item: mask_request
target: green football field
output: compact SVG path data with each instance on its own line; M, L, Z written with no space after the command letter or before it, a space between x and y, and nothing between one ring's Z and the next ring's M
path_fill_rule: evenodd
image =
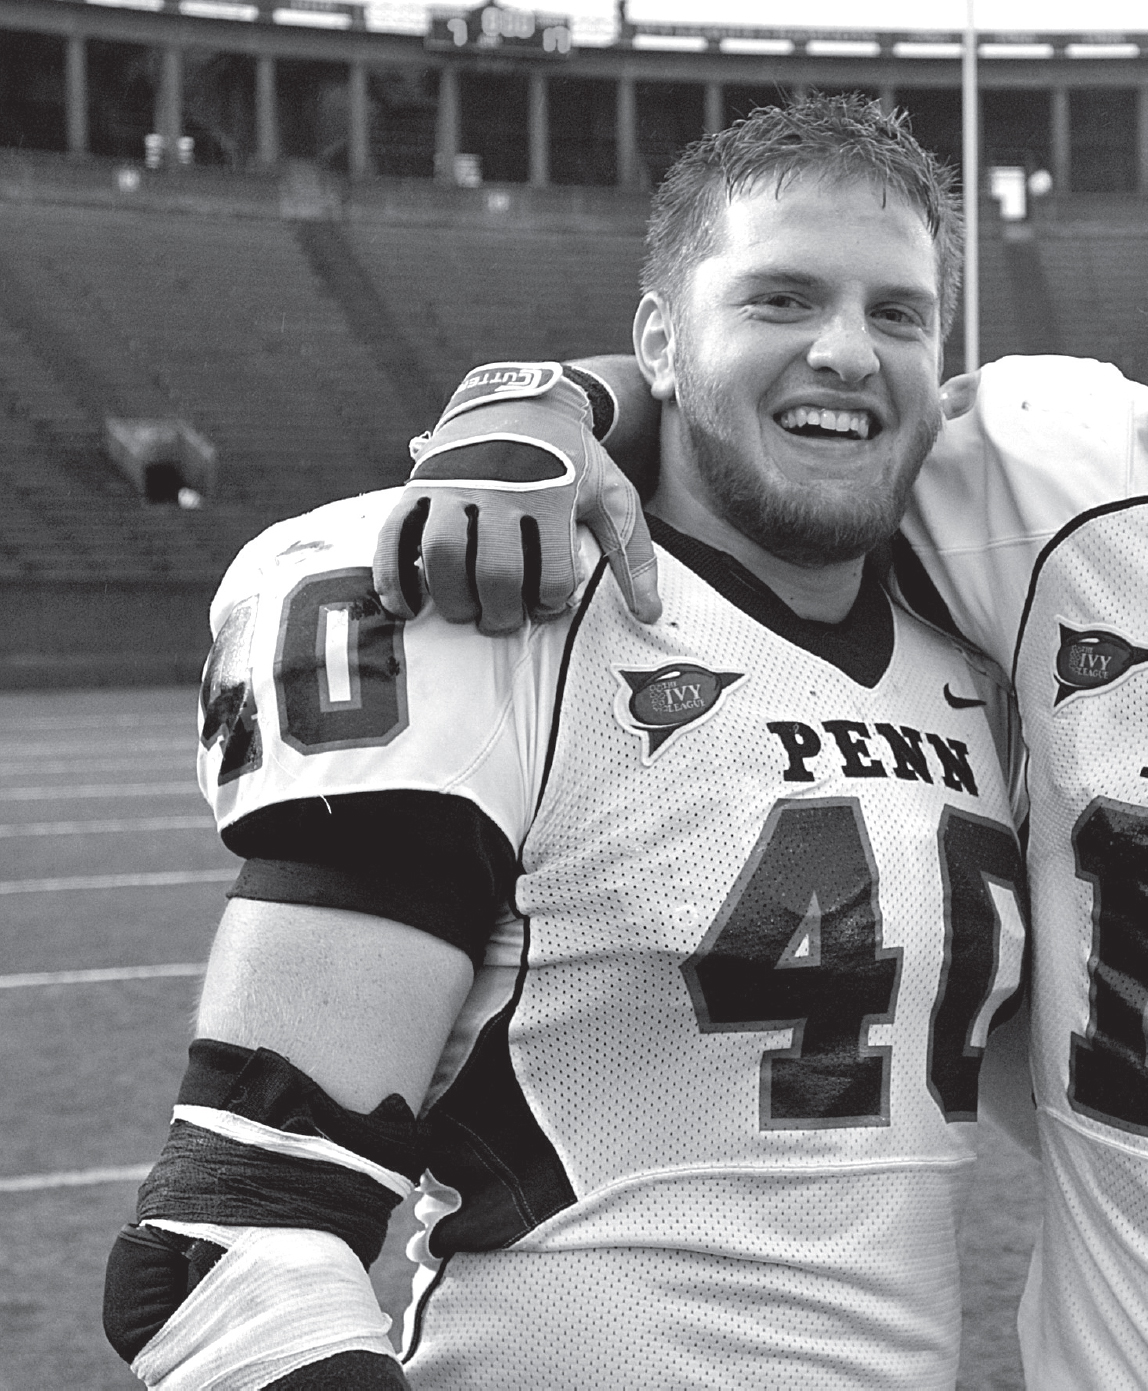
M162 1143L184 1062L201 970L237 862L219 843L195 783L195 691L188 689L0 694L0 1281L0 1391L115 1391L140 1385L103 1341L99 1315L104 1257L120 1225L131 1218L136 1187ZM1014 1320L1035 1227L1035 1165L999 1132L988 1130L962 1238L965 1333L959 1387L964 1391L1021 1388ZM384 1253L374 1279L386 1306L395 1307L396 1266Z

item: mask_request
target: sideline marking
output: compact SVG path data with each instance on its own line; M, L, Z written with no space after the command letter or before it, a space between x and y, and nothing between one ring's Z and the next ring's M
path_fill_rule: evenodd
M109 819L49 822L0 823L0 839L21 837L99 833L124 833L140 831L171 831L197 829L214 829L214 820L209 816L174 816L168 817Z
M79 798L105 798L110 800L122 797L136 796L201 795L198 783L185 781L167 783L134 783L68 786L32 786L0 788L0 801L65 800Z
M221 883L233 880L238 872L236 866L227 868L196 871L165 871L131 874L94 875L7 881L0 881L0 895L7 895L63 891L155 887L160 887L204 883Z
M15 1176L6 1178L0 1177L0 1192L22 1192L55 1188L130 1181L143 1181L154 1166L148 1164L127 1166L99 1168L86 1170Z
M171 963L161 965L129 967L95 968L48 972L28 972L0 976L0 989L13 989L22 987L81 984L163 978L203 976L207 963Z

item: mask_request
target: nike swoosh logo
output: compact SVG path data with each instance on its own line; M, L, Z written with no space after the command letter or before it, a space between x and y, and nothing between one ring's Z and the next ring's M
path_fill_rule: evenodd
M978 698L969 698L956 695L952 693L947 682L943 688L943 695L948 704L955 709L982 707L986 705L986 701Z

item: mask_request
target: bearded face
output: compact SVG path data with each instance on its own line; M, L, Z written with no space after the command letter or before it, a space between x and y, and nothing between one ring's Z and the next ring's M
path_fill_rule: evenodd
M940 431L942 415L939 408L916 421L911 431L886 452L886 462L875 477L868 475L851 483L820 477L814 472L803 481L793 481L762 448L757 457L749 456L732 425L721 383L695 377L687 342L679 340L677 400L698 473L716 510L739 532L776 557L805 568L859 558L892 535L899 525L913 484ZM838 447L826 428L837 435L839 427L816 424L821 436L808 429L813 410L820 416L830 408L806 404L806 438L828 440L830 448Z
M673 378L679 441L707 508L761 548L793 565L816 566L859 557L896 531L910 488L940 429L938 286L933 242L917 209L863 180L844 185L800 178L776 193L772 186L734 199L725 209L716 251L696 266L673 313Z

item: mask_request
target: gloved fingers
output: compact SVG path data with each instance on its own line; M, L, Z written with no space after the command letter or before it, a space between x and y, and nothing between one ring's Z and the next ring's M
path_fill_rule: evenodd
M441 616L451 623L476 623L480 616L478 595L474 583L474 567L478 536L477 529L478 507L452 491L437 490L422 535L421 548L423 581Z
M657 586L657 562L652 542L637 492L617 467L602 452L603 467L596 479L596 486L588 491L584 507L579 517L592 531L606 556L629 609L639 621L648 624L656 622L661 615L662 605Z
M524 528L524 539L531 562L531 578L535 578L535 583L528 586L529 610L541 621L548 621L558 617L570 607L581 578L573 519L569 505L569 495L565 493L555 498L555 506L544 515L526 520L534 522L533 530Z
M631 613L643 624L655 624L662 614L662 603L658 589L658 573L656 557L644 518L640 514L633 534L626 545L618 549L607 552L607 559Z
M480 606L479 631L488 636L510 633L522 627L536 594L539 560L536 525L531 518L519 518L499 512L496 517L486 509L479 509L474 529L474 544L468 551L471 582Z
M419 498L413 505L407 506L405 497L387 518L381 530L373 562L373 577L375 588L385 609L399 618L413 619L421 609L424 593L422 574L418 564L422 536L430 506L430 498Z

